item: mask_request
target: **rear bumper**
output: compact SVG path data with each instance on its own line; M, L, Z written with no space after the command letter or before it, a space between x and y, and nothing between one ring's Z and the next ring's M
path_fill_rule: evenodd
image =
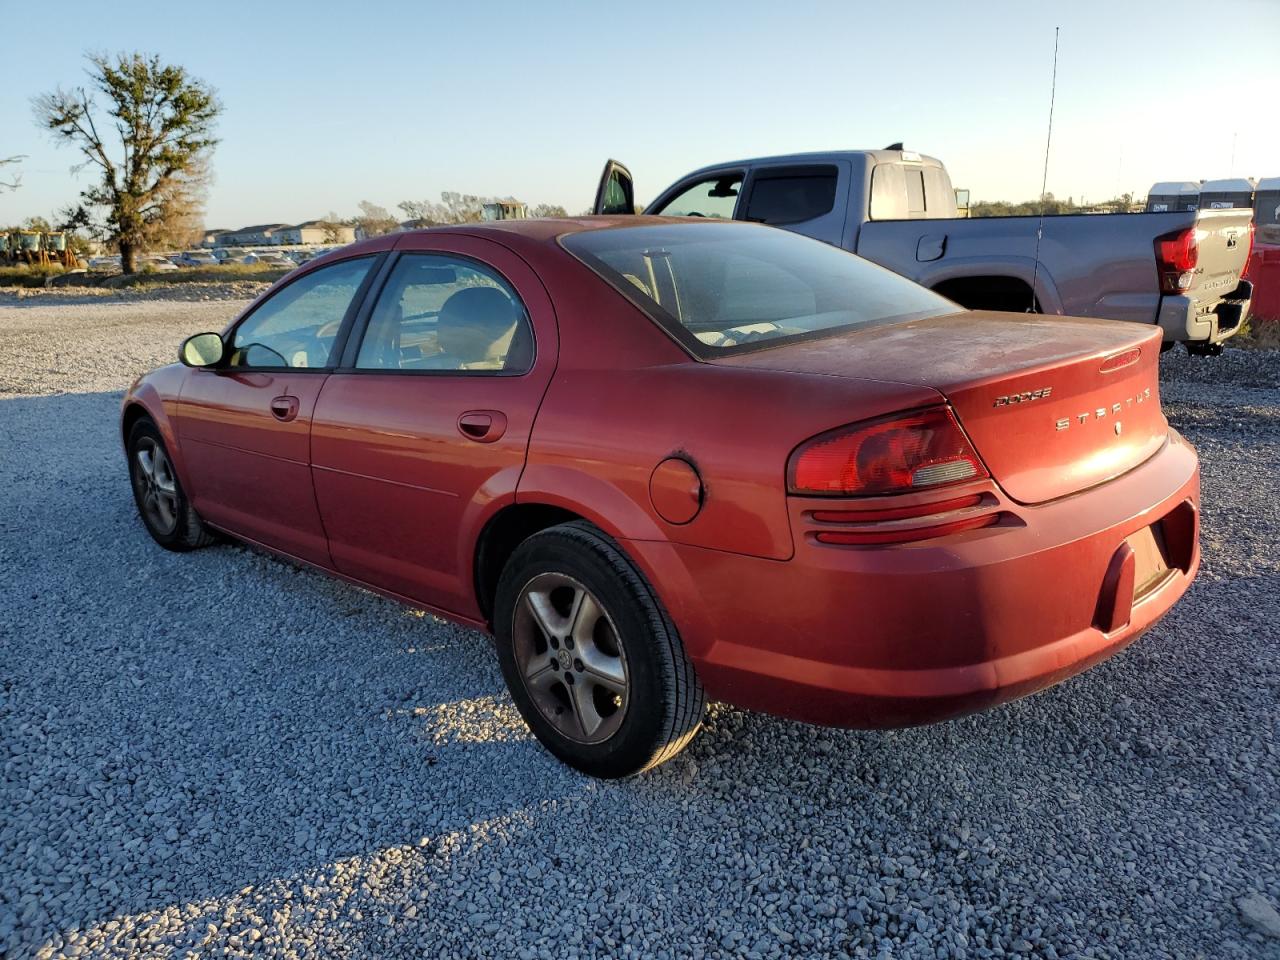
M666 602L709 695L745 708L832 726L893 727L932 722L982 709L1055 684L1125 647L1158 620L1188 588L1198 569L1199 464L1191 447L1172 431L1169 444L1139 468L1096 489L1034 507L1020 506L996 493L1003 511L1001 524L922 542L870 547L831 546L799 535L790 561L772 561L665 543L629 541L627 545ZM1130 536L1169 517L1182 529L1167 578L1138 601L1116 564Z
M1186 296L1165 296L1161 298L1157 321L1164 330L1164 342L1193 342L1220 343L1236 333L1247 316L1253 295L1253 283L1242 279L1232 292L1206 309L1204 305Z

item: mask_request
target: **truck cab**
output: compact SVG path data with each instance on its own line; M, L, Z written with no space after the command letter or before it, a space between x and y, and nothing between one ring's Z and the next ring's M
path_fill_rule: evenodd
M969 218L967 205L962 216L949 175L940 159L906 150L900 142L883 149L794 154L716 164L693 171L659 193L645 209L645 214L743 220L776 226L846 249L930 288L971 309L1042 312L1135 321L1162 326L1166 347L1183 341L1193 353L1217 353L1246 317L1253 287L1242 278L1252 240L1251 212L1242 209L1186 210L1130 214L1033 216ZM606 164L597 191L595 212L616 215L636 212L633 180L627 168L613 159Z

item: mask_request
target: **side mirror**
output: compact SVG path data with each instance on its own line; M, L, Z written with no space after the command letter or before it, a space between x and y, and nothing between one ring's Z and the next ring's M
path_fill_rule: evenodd
M225 349L222 338L219 334L210 332L193 335L184 341L179 352L179 360L186 366L197 368L213 367L222 361Z

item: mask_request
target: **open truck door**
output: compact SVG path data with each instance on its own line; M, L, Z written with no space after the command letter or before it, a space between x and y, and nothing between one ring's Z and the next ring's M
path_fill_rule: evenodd
M596 194L593 210L594 214L614 215L635 214L633 179L628 169L617 161L610 159L605 165Z

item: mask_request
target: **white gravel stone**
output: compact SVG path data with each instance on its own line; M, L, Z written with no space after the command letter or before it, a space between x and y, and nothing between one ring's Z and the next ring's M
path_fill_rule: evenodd
M231 543L179 557L155 548L134 515L115 423L120 393L137 374L172 357L185 334L221 327L244 302L59 294L0 298L0 956L443 957L881 957L1245 958L1274 956L1275 943L1247 912L1280 901L1276 843L1280 832L1280 560L1280 354L1231 351L1213 361L1166 355L1162 388L1171 421L1199 447L1205 472L1201 579L1169 616L1126 652L1058 688L987 713L928 728L882 732L829 731L713 705L703 732L680 761L622 784L589 781L556 763L518 722L486 638Z

